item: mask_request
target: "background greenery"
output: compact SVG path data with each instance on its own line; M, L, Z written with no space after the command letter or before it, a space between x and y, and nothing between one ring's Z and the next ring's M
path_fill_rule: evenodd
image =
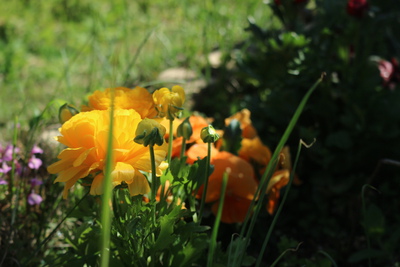
M116 85L130 87L140 84L154 83L158 73L170 67L185 67L197 72L199 76L206 63L206 56L213 49L218 48L229 49L248 34L243 31L248 16L252 16L263 24L269 23L270 19L263 9L264 5L261 1L199 1L193 2L177 0L173 1L129 1L125 0L115 1L74 1L61 0L49 1L21 1L2 2L0 13L0 97L0 122L2 126L17 114L24 120L39 113L52 98L59 98L79 106L85 94L95 90Z

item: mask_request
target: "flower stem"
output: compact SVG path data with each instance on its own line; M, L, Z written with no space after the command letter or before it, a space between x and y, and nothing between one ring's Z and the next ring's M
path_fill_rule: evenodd
M16 216L17 210L18 212L19 194L19 189L20 187L15 185L15 177L16 163L15 165L16 159L16 149L18 133L18 117L15 117L14 124L13 140L12 147L12 159L11 163L10 184L10 192L12 192L10 201L12 209L11 224L12 225L14 224ZM15 199L12 198L15 197ZM12 202L15 201L14 203Z
M173 134L173 120L170 120L170 124L169 135L168 147L167 162L169 163L171 162L172 150Z
M113 139L114 117L114 90L112 90L112 100L110 112L109 130L107 140L107 150L105 162L105 167L103 185L103 191L101 213L101 223L102 227L101 236L101 253L100 266L103 267L109 266L110 252L111 221L113 214L110 205L112 198L112 180L111 176L113 165Z
M213 143L207 143L208 145L207 159L206 168L204 185L201 202L200 205L199 218L198 220L200 225L202 219L205 202L207 190L208 188L209 169L210 167L211 149L211 144Z
M156 218L156 196L158 187L158 183L157 179L156 170L155 159L154 148L152 144L149 145L150 150L151 166L152 173L151 186L151 201L153 204L153 221L155 224Z
M228 181L228 172L224 172L223 178L221 192L218 209L212 232L209 248L208 258L207 262L207 266L213 266L214 262L214 257L217 244L217 236L219 227L221 220L224 203L225 198L225 194Z
M180 158L183 158L186 148L186 139L185 137L181 137L184 139L182 139L182 143L180 155Z

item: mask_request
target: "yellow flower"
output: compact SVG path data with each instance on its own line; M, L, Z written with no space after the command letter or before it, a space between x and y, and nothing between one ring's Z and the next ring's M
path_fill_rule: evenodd
M88 112L82 112L74 116L69 120L63 124L59 131L63 135L55 138L61 143L68 147L57 156L59 160L48 167L48 172L54 174L59 173L55 182L66 182L62 197L66 198L68 194L68 190L81 178L89 177L93 178L90 191L91 195L98 195L103 193L103 183L108 134L110 118L108 110L95 110ZM112 183L113 187L124 182L127 184L131 195L144 194L150 191L148 182L142 172L151 172L151 166L149 149L133 141L136 129L141 119L140 115L136 111L131 109L127 110L120 109L114 111L113 156ZM167 144L154 147L155 156L155 160L157 168L157 173L162 172L161 168L165 168L162 164L167 152Z
M140 114L141 118L152 118L157 115L157 111L154 104L151 94L144 88L138 86L133 89L123 87L119 87L115 88L114 109L134 109ZM104 92L98 90L88 97L89 99L88 106L82 105L82 111L99 110L106 110L110 107L112 92L112 88L107 88Z
M167 117L167 119L172 120L179 114L182 109L183 104L185 100L185 92L181 86L173 86L171 90L165 87L155 91L153 94L153 99L155 104L158 111L158 117Z

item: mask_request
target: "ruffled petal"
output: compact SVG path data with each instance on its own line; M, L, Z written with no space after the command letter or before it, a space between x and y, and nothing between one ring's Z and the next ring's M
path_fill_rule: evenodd
M130 184L128 184L129 191L131 196L133 196L141 194L146 194L150 192L150 187L148 182L146 178L141 172L137 171L135 172L135 176L133 180Z

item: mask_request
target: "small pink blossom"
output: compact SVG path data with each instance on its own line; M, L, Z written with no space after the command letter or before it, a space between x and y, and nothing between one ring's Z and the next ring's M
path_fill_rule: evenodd
M6 162L2 162L2 165L0 169L0 173L6 174L7 173L13 168L9 166L8 166Z
M35 144L32 149L31 152L31 154L43 154L43 150Z
M34 205L39 205L43 200L41 196L37 194L32 191L28 196L28 201L29 205L33 206Z
M30 169L34 169L38 170L42 164L42 160L38 158L36 158L33 154L32 157L29 159L28 164L28 165Z

